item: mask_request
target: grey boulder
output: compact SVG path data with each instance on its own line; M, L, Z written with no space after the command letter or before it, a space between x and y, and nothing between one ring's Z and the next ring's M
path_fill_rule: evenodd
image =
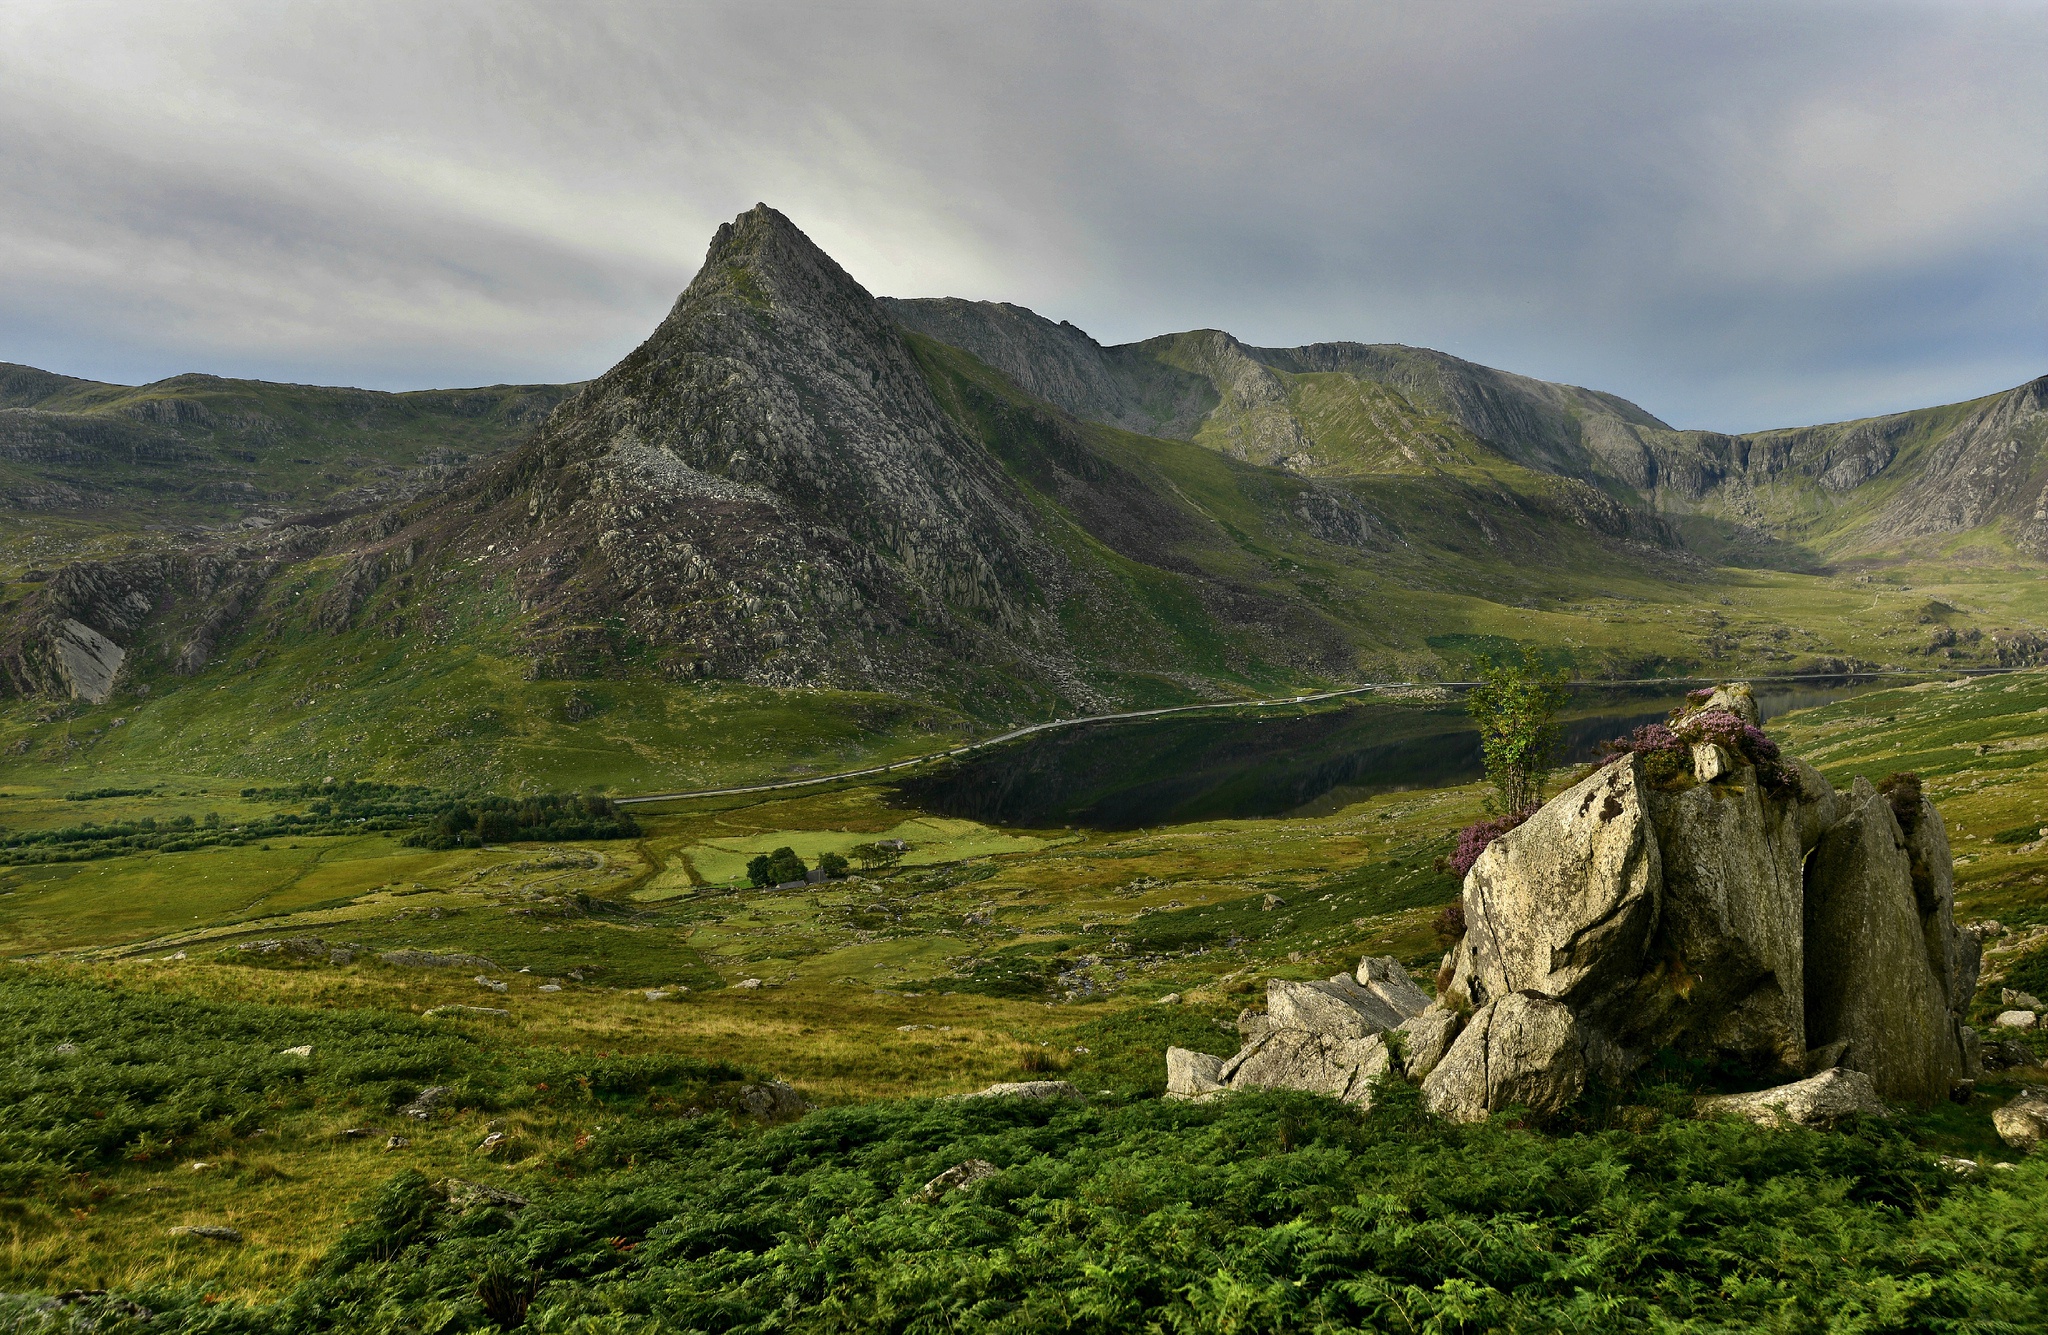
M1480 1007L1421 1085L1425 1104L1432 1112L1454 1122L1478 1122L1507 1107L1522 1106L1542 1116L1560 1112L1583 1093L1587 1072L1582 1031L1570 1008L1555 999L1516 991Z
M741 1110L757 1120L770 1123L789 1121L802 1117L811 1107L792 1086L778 1079L742 1086L738 1096Z
M2048 1134L2048 1089L2029 1087L1993 1113L1994 1127L2004 1142L2013 1148L2031 1152Z
M1372 1105L1373 1083L1391 1069L1391 1051L1379 1033L1361 1037L1346 1037L1280 1028L1251 1043L1221 1067L1218 1078L1232 1089L1268 1088L1301 1090L1325 1095L1366 1108Z
M1479 1008L1514 993L1533 990L1577 1009L1629 987L1641 967L1643 951L1657 920L1661 876L1659 850L1646 808L1640 762L1635 757L1608 766L1551 801L1524 823L1491 843L1468 873L1462 894L1466 931L1446 1000Z
M1962 970L1974 976L1974 961L1958 962L1950 955L1954 919L1935 888L1934 903L1923 918L1911 852L1889 802L1865 778L1857 778L1843 820L1824 835L1813 854L1806 878L1805 924L1808 1039L1816 1046L1844 1037L1852 1042L1848 1061L1871 1076L1880 1097L1925 1105L1947 1098L1965 1068L1957 1011L1947 991ZM1930 803L1922 805L1920 824L1940 823Z
M451 1177L436 1185L435 1190L457 1209L466 1211L474 1208L491 1207L515 1210L524 1208L531 1203L528 1198L490 1185Z
M1400 961L1391 957L1368 957L1361 960L1354 975L1355 981L1403 1017L1410 1018L1419 1015L1431 1004L1431 1000L1412 979Z
M1213 1055L1170 1046L1166 1053L1167 1073L1167 1093L1168 1098L1191 1099L1219 1092L1225 1088L1219 1076L1225 1059Z
M997 1083L973 1093L955 1096L962 1099L1008 1097L1042 1100L1082 1100L1084 1096L1070 1082L1062 1080Z
M1643 1050L1666 1046L1731 1056L1747 1064L1798 1075L1810 1042L1805 1032L1805 932L1803 919L1805 854L1798 802L1766 794L1754 768L1746 765L1677 793L1657 793L1651 803L1662 873L1661 916L1654 953L1666 962L1665 985L1643 989L1612 1022L1626 1044Z
M997 1175L1000 1170L993 1164L979 1158L967 1160L948 1169L926 1182L920 1193L921 1199L927 1203L935 1203L951 1192L966 1192L980 1182Z
M1326 981L1302 982L1275 979L1268 982L1267 1011L1269 1023L1274 1029L1293 1030L1341 1038L1358 1038L1391 1030L1408 1017L1371 990L1359 984L1352 976L1340 974Z
M1767 1127L1786 1123L1825 1128L1853 1115L1885 1116L1886 1109L1870 1077L1861 1071L1837 1067L1800 1081L1760 1091L1717 1096L1701 1100L1697 1107L1701 1116L1728 1115L1743 1117Z

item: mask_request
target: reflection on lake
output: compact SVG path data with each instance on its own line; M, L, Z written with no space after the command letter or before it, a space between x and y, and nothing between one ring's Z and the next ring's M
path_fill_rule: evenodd
M1325 814L1376 793L1460 784L1483 777L1477 735L1461 703L1369 700L1303 708L1188 715L1086 726L1043 734L917 773L898 786L901 799L926 811L1011 826L1122 829L1213 819ZM1682 695L1615 691L1580 693L1564 721L1564 759L1575 763L1597 757L1599 743L1666 717ZM1759 688L1757 695L1765 719L1875 689L1870 684Z

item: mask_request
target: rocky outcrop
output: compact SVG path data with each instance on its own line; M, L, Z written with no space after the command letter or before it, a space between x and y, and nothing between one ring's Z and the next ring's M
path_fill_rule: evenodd
M1229 1060L1177 1048L1167 1050L1167 1097L1203 1101L1245 1088L1291 1089L1323 1094L1361 1107L1371 1106L1377 1081L1406 1073L1425 1051L1439 1057L1457 1028L1457 1016L1441 1007L1434 1007L1397 959L1367 958L1354 973L1311 982L1270 979L1265 1010L1244 1010L1236 1024L1244 1043Z
M1862 780L1851 794L1839 794L1810 766L1782 757L1758 728L1754 697L1745 685L1732 684L1701 695L1688 710L1489 846L1468 874L1462 904L1468 929L1454 954L1446 1001L1477 1009L1514 991L1542 995L1568 1007L1581 1024L1589 1067L1602 1078L1622 1079L1660 1050L1787 1079L1807 1074L1810 1051L1828 1049L1888 1099L1929 1104L1974 1074L1962 1021L1978 974L1978 941L1954 923L1951 863L1940 816L1912 782L1888 798Z
M1659 912L1660 856L1645 800L1646 783L1634 759L1603 770L1542 808L1527 822L1489 845L1467 876L1463 905L1467 930L1449 996L1453 1004L1477 1008L1516 992L1533 991L1581 1009L1623 991L1632 979Z
M1292 982L1275 979L1268 984L1267 1015L1269 1026L1350 1039L1381 1033L1400 1024L1407 1016L1347 975L1339 975L1324 982Z
M1245 1047L1218 1070L1222 1085L1231 1088L1293 1089L1322 1094L1364 1107L1371 1107L1373 1082L1390 1071L1392 1056L1382 1033L1359 1037L1334 1035L1295 1028L1275 1028Z
M1463 1017L1458 1011L1433 1003L1421 1013L1403 1022L1396 1030L1402 1058L1403 1071L1409 1080L1418 1082L1428 1076L1449 1050L1463 1024Z
M1473 1122L1514 1106L1546 1118L1566 1110L1594 1080L1617 1085L1659 1054L1781 1082L1770 1090L1706 1100L1702 1111L1819 1125L1853 1113L1880 1113L1886 1100L1926 1105L1966 1089L1982 1069L1983 1044L1963 1022L1980 970L1979 936L1956 925L1951 857L1940 815L1911 774L1890 776L1882 792L1861 778L1843 795L1807 764L1784 757L1759 727L1755 695L1739 682L1698 694L1670 719L1617 744L1618 756L1505 832L1492 823L1462 887L1462 936L1447 958L1440 1000L1432 1004L1396 960L1364 960L1355 973L1317 982L1270 981L1267 1008L1240 1016L1243 1049L1199 1081L1171 1065L1176 1090L1198 1097L1219 1088L1288 1087L1369 1103L1372 1084L1394 1072L1420 1084L1426 1106L1447 1119Z
M103 635L75 619L65 618L54 623L49 636L57 672L67 686L72 697L96 704L105 702L112 694L115 680L126 657L126 651Z
M1846 1038L1849 1064L1870 1074L1883 1096L1923 1103L1940 1100L1965 1073L1959 1017L1969 998L1951 991L1964 975L1974 985L1975 961L1960 958L1967 953L1948 904L1936 899L1923 916L1915 890L1911 848L1890 803L1861 777L1850 796L1848 815L1820 839L1807 880L1805 931L1810 956L1808 1014L1810 1037L1817 1043ZM1930 826L1940 824L1929 803L1919 817Z

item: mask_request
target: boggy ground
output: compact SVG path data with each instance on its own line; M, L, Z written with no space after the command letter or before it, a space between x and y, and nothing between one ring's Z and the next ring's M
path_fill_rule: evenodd
M1702 1178L1654 1178L1599 1207L1641 1212L1626 1245L1649 1248L1642 1222L1693 1191L1685 1236L1728 1236L1743 1208L1783 1230L1783 1253L1817 1219L1785 1215L1787 1194L1818 1193L1873 1248L1959 1247L1963 1273L2018 1243L1984 1240L1985 1221L2039 1196L2034 1168L1956 1181L1934 1153L2011 1158L1989 1134L1988 1112L2012 1080L1834 1149L1676 1121L1680 1090L1587 1109L1556 1137L1496 1129L1428 1140L1430 1163L1494 1183L1464 1194L1381 1161L1396 1132L1286 1096L1169 1115L1153 1099L1167 1044L1230 1052L1229 1020L1267 976L1312 977L1393 953L1432 974L1431 920L1458 890L1435 866L1450 833L1482 809L1476 787L1380 796L1327 815L1119 832L998 830L890 806L872 789L645 813L639 841L425 852L381 834L0 869L0 973L13 1038L0 1077L0 1290L125 1289L193 1319L272 1299L314 1276L361 1200L400 1171L490 1181L543 1202L509 1233L595 1222L589 1192L667 1191L697 1179L706 1199L785 1180L780 1202L723 1245L755 1258L722 1278L689 1260L688 1284L702 1297L806 1234L813 1212L839 1211L877 1257L789 1293L838 1294L812 1328L886 1329L947 1310L939 1298L878 1295L918 1267L992 1266L976 1228L1023 1229L1046 1264L1025 1286L1077 1283L1043 1212L1084 1208L1132 1238L1220 1229L1248 1289L1173 1297L1193 1330L1309 1328L1307 1308L1280 1303L1272 1284L1328 1285L1282 1238L1316 1235L1318 1247L1362 1244L1390 1225L1355 1213L1419 1210L1456 1236L1495 1236L1546 1175L1619 1172L1615 1136L1651 1136L1655 1153L1748 1165L1712 1191L1733 1214L1698 1212ZM1979 1011L1995 1010L2000 982L2048 991L2048 673L1873 694L1790 717L1770 729L1837 782L1912 767L1943 809L1958 859L1959 916L1997 919ZM884 835L914 847L899 869L788 892L714 884L734 856L790 843L808 856ZM152 794L67 801L23 788L5 799L8 827L217 812L224 821L260 815L265 804L189 783ZM1200 1184L1117 1175L1100 1157L1189 1137L1272 1178L1224 1229ZM1565 1306L1497 1306L1512 1276L1416 1269L1415 1328L1541 1327ZM978 1146L1016 1179L951 1243L922 1234L902 1192ZM1090 1112L1034 1113L986 1125L925 1097L1056 1072L1094 1096ZM351 1270L349 1301L456 1330L484 1321L472 1274L452 1289L403 1293ZM781 1132L730 1116L737 1088L778 1076L828 1112ZM1586 1290L1674 1313L1561 1233L1527 1265L1588 1264ZM235 947L315 936L369 952L341 965ZM1820 1312L1820 1261L1784 1261L1801 1279L1777 1278L1788 1311ZM639 1218L588 1244L622 1267L665 1217ZM493 967L416 968L379 962L394 948L487 957ZM999 1328L1033 1304L989 1279L983 1296L998 1305L959 1328ZM1764 1318L1739 1291L1683 1300L1702 1319ZM2027 1286L1979 1298L2021 1325L2048 1308ZM397 1113L428 1084L457 1091L426 1123ZM417 1243L443 1289L465 1242ZM176 1224L227 1224L242 1244L170 1237ZM1149 1242L1131 1292L1176 1272ZM508 1018L422 1018L439 1004L490 1005ZM634 1283L682 1283L672 1247ZM1909 1263L1878 1286L1914 1311ZM617 1312L693 1328L606 1289ZM1769 1247L1728 1264L1762 1284ZM1114 1301L1082 1328L1126 1328ZM1473 1284L1466 1316L1452 1321L1456 1283ZM1875 1272L1838 1275L1837 1290L1876 1283Z

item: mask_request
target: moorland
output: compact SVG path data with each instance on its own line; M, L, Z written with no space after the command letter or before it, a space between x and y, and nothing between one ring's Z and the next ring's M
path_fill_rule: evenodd
M1915 771L1949 825L1960 917L1988 926L1980 1025L2008 988L2048 995L2048 580L2040 538L2045 382L1924 412L1745 436L1675 430L1626 401L1398 347L1251 348L1212 330L1110 348L1012 306L874 299L771 209L722 229L697 280L648 343L590 384L386 395L191 377L121 388L11 367L0 378L0 986L14 1031L0 1069L0 1324L24 1330L1238 1330L2035 1329L2048 1322L2041 1162L1999 1140L1990 1110L2048 1073L2031 1063L1988 1074L1971 1099L1823 1132L1693 1118L1692 1097L1718 1074L1670 1064L1555 1118L1445 1125L1394 1088L1368 1112L1281 1090L1201 1104L1162 1101L1168 1046L1227 1055L1267 979L1317 979L1380 955L1434 979L1455 833L1489 811L1445 685L1509 657L1570 673L1577 746L1703 677L1814 678L1767 730L1837 784ZM783 791L632 801L931 756L1026 722L1202 701L1243 706L1219 719L1083 726L874 778ZM854 863L839 879L751 885L748 863L777 849ZM1066 1079L1085 1103L949 1099L998 1081ZM972 1192L927 1194L931 1178L972 1158L1000 1170ZM1390 689L1305 705L1292 696L1378 681Z

